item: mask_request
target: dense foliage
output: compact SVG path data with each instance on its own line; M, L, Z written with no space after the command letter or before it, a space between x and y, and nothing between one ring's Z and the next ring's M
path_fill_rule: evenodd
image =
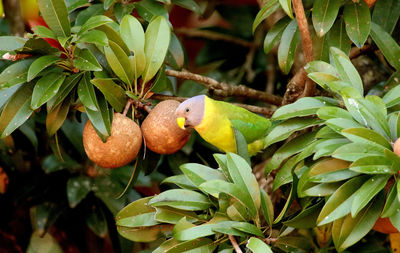
M388 252L400 249L394 235L400 227L400 183L398 179L400 164L399 152L394 144L400 136L400 59L399 32L400 3L396 0L360 1L329 0L205 1L201 0L135 1L37 0L32 2L20 0L28 34L24 37L10 35L10 27L3 18L0 24L0 52L3 58L0 63L0 166L0 248L13 252L60 252L69 250L75 252L240 252L239 248L253 252ZM158 154L149 150L144 141L135 160L124 166L113 169L102 168L88 159L82 140L84 126L89 119L103 143L112 135L113 113L122 113L141 126L153 106L166 99L182 100L199 94L207 94L217 99L239 103L250 110L267 115L272 123L264 137L265 149L250 160L243 135L236 134L237 154L220 152L193 131L185 146L174 154ZM199 73L210 78L206 80L189 72ZM311 34L311 40L307 42L305 30ZM307 18L310 27L302 25ZM379 232L391 233L390 238Z

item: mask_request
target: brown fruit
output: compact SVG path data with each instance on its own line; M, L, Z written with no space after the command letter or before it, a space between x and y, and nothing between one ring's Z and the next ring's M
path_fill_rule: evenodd
M393 145L393 147L394 153L398 155L399 157L400 155L400 138L398 139L397 139Z
M113 119L111 130L111 135L104 144L97 134L90 121L87 122L84 128L83 135L83 143L85 151L89 158L95 163L105 168L116 168L127 164L133 160L137 155L140 149L142 141L142 134L139 126L133 121L127 117L119 113L115 113Z
M159 103L155 107L144 120L141 127L142 131L145 141L147 147L154 152L161 154L170 154L174 153L182 148L188 141L190 136L190 132L186 130L183 130L177 125L175 113L176 108L178 107L180 103L176 101L172 100L166 100Z
M387 234L397 233L399 232L392 224L389 219L390 218L379 218L376 222L372 229L379 232Z

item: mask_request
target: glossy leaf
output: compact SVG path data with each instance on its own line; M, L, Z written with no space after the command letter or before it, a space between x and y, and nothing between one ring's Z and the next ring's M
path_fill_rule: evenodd
M259 24L264 20L267 18L274 12L280 8L280 4L279 4L278 0L270 0L272 1L267 1L265 4L257 14L254 20L252 27L253 34Z
M265 37L263 46L265 54L268 54L275 45L279 42L286 27L291 20L290 18L283 18L274 24L274 25L268 32Z
M55 107L59 105L70 93L82 78L83 74L74 74L65 78L64 82L61 86L56 94L51 101L52 101L51 106L51 107Z
M297 193L298 180L295 174L293 174L293 183L288 196L285 204L279 214L275 219L273 223L275 224L280 222L286 213L288 209L292 203Z
M273 222L274 218L274 208L272 202L270 198L267 194L263 189L260 190L261 196L261 206L263 213L263 215L269 226L272 227Z
M341 4L340 0L315 0L313 6L312 17L313 25L319 37L323 36L329 31L333 24L338 14L339 9Z
M317 114L317 116L321 119L328 120L334 118L339 118L352 119L352 118L351 114L347 111L339 107L328 106L318 109Z
M98 101L98 110L96 111L90 109L86 107L85 108L87 115L93 126L102 140L104 143L111 134L111 119L112 115L107 103L107 102L103 97L99 97L97 103Z
M398 172L395 168L392 168L392 161L387 159L386 157L379 155L369 155L371 156L366 156L360 158L351 164L350 168L351 170L362 173L367 174L393 174Z
M175 239L172 239L168 240L161 244L158 248L153 251L153 253L178 253L186 251L187 252L202 252L202 250L204 250L208 252L211 252L214 248L212 239L206 238L200 238L198 239L197 239L181 242Z
M134 54L134 59L133 57L134 65L134 71L135 79L139 78L139 77L143 72L145 68L146 64L146 57L144 51L145 40L145 36L142 25L137 19L130 15L126 15L121 22L120 29L120 33L122 38L128 47Z
M70 20L69 20L67 7L65 1L53 0L38 0L37 3L39 7L40 12L44 19L46 23L57 36L58 37L70 37Z
M293 218L287 221L283 222L284 225L289 226L295 228L301 228L303 229L312 228L316 226L316 222L318 215L318 214L323 206L324 202L320 200L317 204L310 206L305 207L300 213Z
M48 101L53 97L54 97L57 92L64 81L66 77L65 75L61 75L58 73L51 73L49 74L44 76L38 80L33 90L31 104L32 109L36 109Z
M386 148L391 148L391 146L387 140L382 136L374 131L366 128L349 128L342 131L342 134L346 137L354 142L366 143L369 144L376 145L376 144Z
M79 37L78 42L81 43L91 43L95 44L99 46L107 46L108 44L108 40L107 36L104 32L97 30L92 30L84 33Z
M125 84L130 85L131 85L135 77L134 78L134 73L127 55L125 53L121 47L112 41L109 41L109 47L104 47L105 55L110 66L114 72Z
M245 246L249 249L254 253L271 253L273 252L270 247L261 240L255 237L251 237L248 241L247 245Z
M329 47L335 47L339 49L345 53L347 56L350 52L351 46L351 41L347 35L346 32L345 27L345 23L343 17L335 22L333 26L328 34L328 43Z
M163 180L161 183L171 183L176 185L180 187L181 188L191 190L195 190L198 188L184 175L174 175L176 176L171 176Z
M134 216L134 218L130 217L124 218L119 219L116 223L117 226L120 226L129 228L142 227L146 227L153 226L159 224L154 218L155 218L155 212L150 212L152 213L145 213Z
M115 29L110 26L110 24L104 24L106 25L102 25L96 28L96 30L99 30L103 32L107 35L108 40L113 42L119 46L124 51L126 55L130 55L130 51L129 49L121 37L119 33Z
M111 79L107 79L95 78L97 79L92 79L90 82L96 86L103 94L106 99L114 109L118 112L122 112L126 103L126 100L125 91Z
M181 189L175 189L171 190L165 191L158 195L152 198L149 202L149 204L156 207L161 206L168 206L179 209L184 210L192 211L199 210L204 210L210 207L211 204L207 197L200 193L193 191Z
M86 218L86 222L89 228L98 236L102 238L104 238L106 235L108 231L107 226L107 222L104 211L103 211L101 207L97 205L93 205L89 214Z
M30 106L30 104L33 88L33 83L28 83L19 88L12 96L4 107L1 113L0 118L0 134L1 132L0 138L3 138L9 135L17 128L23 124L30 116L33 112Z
M59 60L59 57L51 55L46 55L38 58L31 64L29 68L27 77L27 81L31 81L34 78L43 70L47 67L55 63Z
M335 81L339 80L337 76L328 73L320 72L314 72L309 74L308 73L308 77L315 82L325 89L328 89L328 84L334 81Z
M303 68L308 72L306 73L320 72L330 74L330 75L338 77L338 74L335 68L335 67L328 63L323 61L313 61L308 63L307 63L305 67Z
M279 0L279 2L282 8L289 17L293 19L294 17L293 18L292 5L292 0Z
M83 77L79 83L78 90L78 94L79 98L85 107L89 109L94 111L98 111L99 107L96 96L95 91L92 84L90 82L90 73L86 72Z
M91 190L91 185L90 178L89 178L85 176L79 176L77 177L73 177L68 180L67 185L67 196L69 204L70 207L73 208L77 206L86 196Z
M322 121L310 118L294 118L285 121L279 124L279 125L272 129L265 139L265 147L266 147L272 144L285 139L295 132L306 128L320 124Z
M145 48L144 48L146 60L146 65L145 69L143 73L143 82L146 83L152 79L160 68L163 62L167 52L169 46L171 33L170 28L165 18L161 16L153 18L152 20L147 28L145 35Z
M166 223L176 224L177 223L184 217L190 222L195 222L199 220L199 219L195 212L182 210L168 207L157 207L156 209L156 213L154 217L155 220L159 222Z
M359 48L364 44L370 32L371 21L371 17L370 12L368 7L364 1L361 1L357 3L350 3L345 5L343 14L346 27L346 31L349 37L354 43Z
M56 107L50 112L48 112L46 119L46 127L48 135L51 136L55 134L61 127L68 114L70 105L70 100L66 99Z
M387 60L396 70L400 70L400 63L398 59L399 59L400 55L400 47L397 43L391 36L390 34L389 34L378 25L372 22L371 27L371 36L374 41L377 45Z
M171 0L172 3L187 9L194 12L199 15L203 14L198 4L193 0Z
M350 213L351 207L353 201L355 196L354 194L364 182L368 179L364 176L360 176L351 179L346 182L340 187L332 195L325 204L320 213L318 217L317 222L318 226L324 225L329 223L346 215Z
M251 164L250 158L247 145L247 142L243 135L240 131L233 127L234 134L236 146L236 153L240 156L249 164Z
M399 19L400 15L400 2L396 0L380 0L375 3L373 12L372 17L372 21L376 24L382 27L387 33L391 34L393 31Z
M171 33L171 38L168 50L165 61L166 61L166 64L170 65L172 68L177 69L182 69L185 63L185 50L183 46L178 38L175 34L176 33Z
M48 38L57 39L57 37L54 32L45 26L40 26L40 25L33 28L34 34L42 38Z
M313 97L304 97L291 104L286 105L279 108L273 114L271 119L278 120L283 120L296 117L308 116L316 113L319 108L326 106L326 102L325 102Z
M3 51L13 51L19 49L23 47L27 40L27 39L21 37L13 36L1 36L0 39L0 50Z
M278 63L280 68L284 74L288 74L293 64L297 46L300 39L299 31L296 20L292 20L287 26L284 31L282 35L281 42L278 49Z
M386 93L384 97L382 98L388 108L389 108L396 105L400 104L400 96L397 94L400 94L400 85L397 86L393 88L387 93Z
M316 145L315 150L316 148L316 151L313 157L313 160L316 160L320 158L325 156L329 156L338 148L350 142L347 139L343 138L335 138L331 139L328 139Z
M9 66L2 71L0 75L0 89L9 88L19 84L25 83L27 80L27 76L28 70L34 59L27 59L25 60L21 60Z
M97 16L90 17L81 27L78 33L78 36L80 36L84 34L85 32L100 26L105 24L113 22L113 20L106 16L102 15L95 15Z
M223 173L218 170L199 164L195 163L188 163L180 166L181 171L186 175L186 176L194 185L199 186L203 183L210 180L220 179L221 180L226 180L225 175L224 177Z
M142 17L148 22L150 22L153 17L158 16L163 16L166 18L168 17L168 13L165 7L161 4L156 1L152 0L143 0L135 4L135 8L140 15Z
M50 233L46 233L42 236L40 236L39 231L34 231L31 236L28 247L27 246L26 253L34 253L38 252L49 253L61 253L64 251L61 247L57 242L57 241Z
M397 187L398 189L397 185L399 184L399 181L396 182L398 183L393 184L393 185L388 192L388 194L386 198L385 204L383 209L381 215L382 218L386 218L396 214L399 211L397 211L400 207L400 201L398 196Z

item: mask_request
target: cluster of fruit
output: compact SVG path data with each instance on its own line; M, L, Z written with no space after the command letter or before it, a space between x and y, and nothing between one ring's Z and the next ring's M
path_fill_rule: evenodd
M111 135L104 143L96 132L90 121L86 123L83 133L83 142L86 154L95 163L104 168L115 168L123 166L131 162L138 154L142 145L142 140L144 140L146 147L154 152L161 154L171 154L181 149L187 142L190 136L190 131L179 128L176 121L175 111L180 103L173 100L167 100L157 104L151 112L147 116L142 123L141 127L134 121L120 113L115 113L113 119L111 130Z

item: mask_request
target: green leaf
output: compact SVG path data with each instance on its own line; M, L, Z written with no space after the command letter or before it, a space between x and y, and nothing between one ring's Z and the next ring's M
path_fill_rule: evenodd
M286 213L288 209L291 205L295 196L297 195L297 191L298 179L296 175L294 173L293 176L293 183L292 185L288 196L286 202L278 216L275 219L273 223L276 224L280 222Z
M153 226L159 224L154 218L155 218L155 212L150 212L152 213L145 213L137 215L133 217L122 218L117 221L115 225L120 226L131 228L140 227L144 227Z
M103 6L104 4L104 10L108 10L115 1L116 0L104 0Z
M349 129L344 129L342 132L343 135L352 141L355 142L365 143L375 145L377 144L383 147L391 149L391 146L389 142L382 136L376 132L372 130L365 128L347 128Z
M254 33L257 27L261 22L267 18L274 12L280 8L280 3L279 5L278 0L269 0L271 1L267 1L260 11L257 14L254 20L252 27L252 32Z
M351 207L353 201L355 196L354 194L368 178L365 176L360 176L351 179L346 182L340 187L332 195L325 204L320 213L318 217L317 222L318 226L322 225L327 224L344 216L350 213Z
M84 34L85 32L103 25L105 24L112 23L113 21L113 20L106 16L102 15L98 15L96 16L90 17L81 27L77 35L80 36Z
M261 240L255 237L251 237L248 241L247 245L245 246L249 249L254 253L271 253L273 252L270 247Z
M175 239L170 239L164 242L157 248L152 252L155 253L171 253L190 252L194 253L198 252L202 252L203 248L206 252L212 252L213 248L213 242L211 239L207 238L200 238L198 239L197 239L181 242Z
M317 112L317 116L321 119L327 120L335 118L341 118L350 119L351 121L352 117L351 114L347 111L339 107L328 106L320 108Z
M400 136L400 112L396 112L389 115L388 122L390 128L391 134L392 141L393 140L397 140Z
M145 19L145 21L150 22L153 17L158 16L163 16L168 19L168 13L164 6L156 1L152 0L143 0L141 1L140 1L135 4L135 8L139 14L139 15Z
M156 209L156 213L154 219L159 222L165 223L176 224L184 217L190 222L195 222L199 220L199 219L195 212L190 211L186 211L168 207L157 207Z
M146 65L145 69L143 73L143 82L146 83L152 79L160 68L163 62L167 52L169 46L170 40L170 28L165 18L161 16L153 18L152 20L147 28L145 35L145 48L144 48L146 59Z
M343 118L333 118L328 120L324 123L328 126L333 130L339 133L341 133L342 130L350 128L362 128L363 126L359 124L355 121L351 119Z
M298 30L297 22L296 20L292 20L287 26L284 31L282 35L281 42L278 49L278 63L280 68L284 74L288 74L293 64L297 46L300 39L299 28Z
M357 3L350 3L345 5L343 13L344 19L346 26L346 31L349 37L354 43L357 47L361 48L367 39L370 32L371 21L371 17L370 12L368 7L364 1L360 1Z
M171 38L168 50L165 61L166 61L166 64L171 66L172 68L177 69L182 69L185 63L185 52L183 46L179 40L175 33L171 33Z
M226 180L225 175L224 177L223 173L218 170L199 164L193 163L188 163L184 164L179 167L180 169L185 175L195 186L199 186L203 183L210 180L218 179L222 180Z
M93 84L102 92L106 99L114 109L118 112L122 112L126 103L126 100L125 91L111 79L96 78L89 81Z
M292 10L292 5L291 0L279 0L279 2L282 8L289 17L293 19L294 18Z
M382 98L388 108L392 107L396 105L400 104L400 96L397 94L400 94L400 85L399 85L389 90L388 94L387 92L383 98Z
M78 90L78 94L79 98L85 107L89 109L94 111L98 111L99 107L96 96L95 91L92 84L90 82L90 73L86 72L83 77L79 83Z
M312 132L304 134L303 134L293 139L286 143L277 150L273 155L271 159L267 165L264 173L268 173L278 168L281 164L284 161L291 156L302 151L307 147L313 142L315 141L315 136L316 132Z
M268 54L275 45L279 42L286 27L291 20L289 17L286 17L281 19L277 22L274 25L268 32L265 37L263 46L265 54Z
M102 238L104 238L106 235L108 231L107 226L107 222L104 211L103 211L101 207L97 205L93 205L90 212L86 218L86 222L89 228L98 236Z
M300 154L292 157L282 164L277 173L275 179L273 183L273 191L274 191L283 185L287 184L293 181L292 170L296 168L298 167L296 166L301 166L301 164L299 164L299 158ZM310 146L303 150L305 151L310 147L314 147L313 142Z
M33 84L29 83L19 88L12 96L4 107L1 113L0 118L0 134L1 132L0 138L3 138L11 134L14 130L20 126L29 118L33 111L30 107L30 103L33 89Z
M391 167L393 162L389 160L385 157L380 155L371 155L369 156L362 157L357 160L351 164L350 169L354 171L366 174L392 174L397 173L397 169Z
M306 73L320 72L330 74L330 75L338 77L338 74L335 68L335 67L328 63L323 61L313 61L308 63L307 63L305 67L303 68L308 72Z
M400 181L396 181L398 182L394 184L393 185L390 189L386 198L386 201L383 209L381 215L382 218L386 218L394 215L399 212L397 211L400 207L400 200L399 200L397 191L398 185Z
M193 0L171 0L172 3L187 9L194 12L199 15L203 14L198 4Z
M342 18L338 20L337 20L333 26L328 34L328 43L329 47L333 47L338 48L342 51L347 55L350 53L351 45L351 41L347 35L345 29L345 23L343 18Z
M171 183L176 185L180 187L181 188L191 190L197 190L198 188L184 175L174 175L176 176L172 176L165 179L161 182L162 184L165 183Z
M308 77L315 82L325 89L328 89L328 84L334 81L338 81L338 77L334 75L326 73L320 72L314 72L309 74L308 73Z
M34 59L25 59L27 60L22 60L15 63L9 66L2 71L0 75L0 89L13 87L13 86L24 83L27 81L27 76L28 70Z
M90 178L89 178L85 176L79 176L77 177L73 177L68 180L67 185L67 196L69 204L70 207L73 208L77 206L87 195L91 190L91 183Z
M400 15L400 2L396 0L380 0L375 3L373 12L372 17L372 21L376 24L382 27L384 30L390 34L392 33L399 19Z
M248 164L251 164L250 158L249 154L246 140L243 135L240 131L233 127L236 145L236 150L237 154L243 158Z
M106 25L102 25L96 28L96 30L99 30L103 32L107 35L108 40L113 42L123 49L126 55L130 55L130 51L129 49L121 37L119 33L115 29L110 26L110 24L104 24Z
M58 205L57 204L49 202L44 202L44 203L30 208L30 214L32 226L34 231L37 231L40 236L43 237L48 230L51 225L53 224L61 213L61 211Z
M54 97L64 81L66 77L65 75L57 73L51 73L49 74L44 76L38 80L33 90L31 104L31 108L35 110L36 109L37 109L52 98L53 97Z
M84 74L80 73L78 74L74 74L67 77L66 78L56 94L51 101L51 108L50 109L59 105L70 93L81 79L83 75ZM48 106L50 102L50 101L49 101Z
M341 0L315 0L313 6L312 17L313 25L319 37L323 36L329 31L333 24L338 14L339 9L341 4Z
M232 225L232 227L240 231L250 234L258 236L263 238L265 237L263 233L259 228L254 225L247 222L237 222Z
M336 69L339 75L340 79L352 85L360 94L361 95L363 95L364 91L363 90L363 84L361 78L353 64L351 62L347 55L339 49L337 48L331 47L330 50L330 54Z
M204 210L210 207L211 203L207 197L200 193L193 191L181 189L175 189L171 190L165 191L158 195L152 198L149 202L149 204L156 207L161 206L168 206L179 209L184 210L192 211L199 210Z
M314 97L304 97L291 104L286 105L279 108L273 114L271 119L278 120L283 120L291 118L298 117L307 116L315 114L319 108L326 106L326 102L320 100Z
M287 221L283 222L284 225L295 228L299 228L303 229L314 228L316 225L316 221L319 213L324 203L323 201L320 201L314 205L305 207L300 213L293 218Z
M130 51L134 52L134 56L133 60L135 64L134 65L134 71L135 79L139 78L139 77L143 72L145 68L146 64L146 57L144 51L145 40L145 36L142 25L137 19L130 15L126 15L121 22L120 29L120 33L122 38L130 50Z
M243 158L236 154L228 153L227 156L227 162L229 173L235 185L237 185L243 192L246 196L246 198L249 198L253 201L246 201L252 205L248 206L250 212L253 216L257 214L261 204L260 193L258 183L254 175L250 166Z
M377 45L380 50L387 60L396 70L400 70L400 61L398 60L400 57L400 47L397 43L391 36L390 34L389 34L378 25L372 22L371 27L371 36L374 41Z
M302 130L306 128L320 124L322 121L316 119L310 118L292 118L281 123L271 130L271 132L266 136L265 140L265 144L264 148L272 144L283 140L287 138L293 133L297 131Z
M260 190L261 196L261 206L263 213L263 215L269 226L272 227L273 222L274 218L274 208L271 200L267 193L262 189Z
M31 236L30 240L26 253L35 253L39 252L48 253L61 253L64 251L63 250L58 243L56 239L52 237L50 233L46 233L42 236L41 236L39 231L34 231Z
M27 81L31 81L33 79L43 70L49 66L57 62L60 58L56 56L52 55L46 55L38 58L31 64L29 68L27 77Z
M107 61L114 72L125 84L130 85L131 85L135 77L134 78L134 73L132 69L131 64L127 56L121 47L112 41L109 41L109 47L104 47L105 54Z
M351 216L354 218L372 199L374 197L384 188L390 176L391 175L375 175L366 181L356 193L351 207Z
M57 40L57 36L55 35L53 31L48 28L40 25L33 28L34 34L38 36L38 37L45 38L51 38Z
M344 145L349 143L349 141L347 139L343 138L337 138L335 139L328 139L316 145L315 148L316 151L313 157L313 160L316 160L324 156L331 156L334 151L338 148Z
M70 104L70 100L66 99L56 107L50 112L49 111L46 117L46 127L48 135L51 136L55 134L61 127L65 120L69 111Z
M341 227L339 237L335 239L335 233L333 233L334 238L335 246L340 252L354 244L363 238L371 229L375 223L379 216L382 207L384 202L384 194L379 194L375 200L370 202L356 217L352 218L350 214L344 218L340 226Z
M107 102L101 95L98 99L98 110L96 111L90 109L86 107L85 108L88 117L100 138L105 142L107 138L111 135L111 121L112 123L111 115L112 115L107 103Z
M19 49L23 47L27 40L27 39L21 37L13 36L1 36L0 39L0 51L13 51Z
M70 37L70 21L68 15L68 11L66 6L65 1L53 0L38 0L37 3L39 7L40 12L46 23L50 28L56 35L58 37Z
M92 30L82 34L82 36L80 36L77 42L80 43L91 43L95 44L99 46L107 46L108 44L108 39L105 33L101 31L97 30Z

